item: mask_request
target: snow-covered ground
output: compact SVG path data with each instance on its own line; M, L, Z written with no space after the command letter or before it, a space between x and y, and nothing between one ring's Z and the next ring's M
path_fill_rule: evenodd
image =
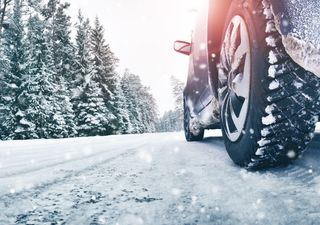
M169 225L200 224L319 224L320 218L320 134L316 134L315 139L302 159L287 167L257 172L248 172L234 165L228 157L219 131L211 131L202 143L186 143L181 133L133 135L59 140L17 141L0 143L0 225L19 224L58 224L91 225L95 224L126 225L146 224L150 225L165 224Z

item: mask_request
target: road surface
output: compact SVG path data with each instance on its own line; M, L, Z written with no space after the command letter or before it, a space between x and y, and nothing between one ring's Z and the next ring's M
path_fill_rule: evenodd
M162 225L231 224L320 224L320 134L316 134L315 139L302 159L287 167L257 172L249 172L234 165L226 153L221 135L217 130L210 133L202 143L186 143L181 133L133 135L56 140L0 142L0 225L19 224L30 224L52 225L56 224L87 225L105 224L116 225Z

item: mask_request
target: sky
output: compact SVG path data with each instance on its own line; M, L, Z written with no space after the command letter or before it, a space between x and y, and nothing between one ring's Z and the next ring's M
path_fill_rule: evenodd
M189 57L173 52L173 44L175 40L179 40L190 41L192 29L197 7L199 0L68 0L71 4L71 9L70 14L75 22L76 17L80 8L85 16L93 20L97 15L105 28L106 41L110 44L111 49L119 59L118 73L122 73L127 68L133 73L140 76L144 85L150 87L158 105L160 115L174 107L170 84L170 76L173 75L185 82L187 77Z

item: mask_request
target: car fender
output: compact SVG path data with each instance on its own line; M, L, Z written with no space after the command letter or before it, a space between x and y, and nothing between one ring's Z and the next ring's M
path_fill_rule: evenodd
M319 24L320 16L320 0L289 0L283 1L275 0L271 0L273 12L275 16L276 27L282 36L282 41L288 54L298 65L320 77L320 22Z

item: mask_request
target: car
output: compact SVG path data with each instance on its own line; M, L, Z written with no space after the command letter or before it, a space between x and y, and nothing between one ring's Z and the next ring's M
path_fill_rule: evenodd
M320 104L320 56L320 38L318 18L320 17L320 1L315 0L205 0L201 9L192 34L192 42L178 41L174 43L175 51L189 56L190 60L188 77L183 94L184 98L184 127L186 140L190 142L203 140L205 129L222 129L223 137L228 154L237 165L250 169L258 169L288 164L299 157L303 153L314 136L315 126L319 120Z

